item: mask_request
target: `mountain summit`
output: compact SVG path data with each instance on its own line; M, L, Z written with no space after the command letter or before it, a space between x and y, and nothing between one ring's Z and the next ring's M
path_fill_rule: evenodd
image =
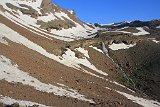
M53 3L49 0L1 0L1 8L3 11L3 16L5 16L21 24L35 29L39 29L39 28L44 31L47 31L53 34L63 40L72 40L82 38L87 38L86 34L87 35L91 35L95 33L97 31L90 27L86 24L79 20L75 14L75 12L73 11L66 10L57 5Z
M160 84L160 65L160 20L147 21L121 22L108 25L92 24L87 24L78 19L75 12L72 10L66 10L55 4L49 0L0 0L0 107L62 107L143 107L160 107L160 94L159 90Z

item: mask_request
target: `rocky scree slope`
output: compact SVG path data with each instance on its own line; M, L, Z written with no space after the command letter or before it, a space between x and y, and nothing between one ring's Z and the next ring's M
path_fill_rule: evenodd
M120 80L130 87L135 88L135 90L141 91L145 93L155 99L159 100L159 81L158 77L160 76L159 72L160 68L159 63L159 58L160 48L159 44L160 32L159 34L160 28L159 30L160 21L158 20L153 20L151 21L141 21L125 22L117 23L109 25L96 25L99 29L98 36L97 34L96 38L102 38L107 40L111 39L110 40L107 44L117 44L121 43L128 44L136 44L134 47L126 50L113 51L112 49L110 52L110 57L112 57L115 62L122 68L130 80L126 79L127 78Z

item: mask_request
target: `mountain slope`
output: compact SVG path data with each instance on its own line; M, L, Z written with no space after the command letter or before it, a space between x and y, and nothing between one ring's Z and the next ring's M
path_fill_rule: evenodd
M51 37L56 37L62 40L72 40L82 38L87 38L86 34L87 35L93 34L97 31L95 30L79 20L74 13L66 10L54 4L49 0L43 0L45 1L39 0L35 1L29 0L5 0L1 0L1 7L3 12L1 12L2 15L8 18L17 23L19 23L23 26L25 26L33 29L37 31L38 29L38 32L41 28L41 32L47 31L52 33Z
M141 40L147 41L144 37L131 36L123 32L112 35L116 32L98 31L93 27L84 23L77 18L73 11L66 10L60 7L48 0L1 0L0 3L0 73L0 103L3 103L2 107L6 105L36 106L37 105L41 107L51 106L56 107L110 107L139 107L143 106L148 107L152 106L156 107L160 106L160 103L151 99L151 97L130 89L121 84L120 81L124 76L123 70L119 64L122 60L117 60L119 55L115 52L125 51L134 49ZM160 46L150 39L149 41Z

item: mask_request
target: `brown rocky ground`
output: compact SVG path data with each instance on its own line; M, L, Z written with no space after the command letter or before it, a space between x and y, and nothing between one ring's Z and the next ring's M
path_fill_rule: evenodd
M22 83L10 83L1 79L0 84L0 94L6 96L12 97L16 99L27 100L47 105L59 107L63 107L65 105L71 107L95 107L93 106L100 107L110 107L108 106L116 107L141 106L136 104L129 100L125 97L119 94L113 90L107 90L104 86L114 89L128 93L135 94L128 90L111 82L90 75L85 73L80 70L78 70L68 67L46 57L34 51L29 49L22 45L14 43L8 40L9 46L0 43L0 54L5 56L10 59L15 63L18 64L20 69L26 72L31 76L45 83L49 83L55 85L58 83L64 84L73 89L78 90L79 93L84 94L87 98L91 99L97 103L93 104L64 96L60 97L55 95L51 93L47 93L35 90L33 87L20 84ZM63 46L64 42L54 39L56 40L51 41L45 38L31 32L17 25L1 16L0 22L6 25L25 37L47 50L44 45L39 41L45 41L52 45L45 46L47 47L51 46L55 48ZM109 77L103 77L107 79L113 78L111 79L116 78L119 73L117 67L112 63L108 65L111 61L107 57L96 51L90 48L88 48L90 56L91 56L90 61L97 67L110 75ZM87 70L96 74L93 70L83 67ZM95 57L100 57L98 56L102 56L99 60L95 59ZM116 72L113 68L117 69ZM99 74L97 73L100 76L104 76ZM48 43L44 43L45 45Z
M84 94L93 99L100 106L107 106L111 105L118 106L116 103L117 101L122 103L123 107L124 105L133 104L130 102L129 104L128 100L125 104L125 97L118 95L117 97L117 93L113 92L109 92L103 87L106 86L112 88L117 88L122 91L126 90L109 82L104 82L106 81L91 76L86 74L81 71L78 71L60 64L34 52L25 48L26 47L15 45L17 44L12 43L10 47L8 47L1 45L1 55L4 55L9 58L15 63L19 65L21 70L26 71L32 76L43 82L48 83L55 84L56 82L61 83L73 88L74 89L79 90L79 92ZM2 95L10 96L14 98L27 100L37 102L48 105L58 106L60 107L64 104L72 107L79 106L81 107L82 105L86 107L93 106L86 102L81 103L83 102L80 101L65 97L59 97L54 95L36 91L31 87L30 86L26 86L19 84L8 83L4 81L0 82L1 86L0 91ZM86 81L91 81L95 84L89 83Z
M59 55L65 54L66 49L69 48L76 53L76 57L83 58L84 56L83 54L74 50L76 48L81 47L87 50L90 57L88 59L96 68L108 74L108 76L103 75L89 68L84 65L80 65L82 69L75 69L71 67L66 66L39 53L24 46L24 45L15 43L5 38L9 45L7 45L0 43L0 55L3 55L19 66L19 69L27 73L31 76L35 78L44 83L53 85L61 87L58 83L63 84L83 95L88 99L92 100L96 103L92 103L85 101L79 100L75 98L63 96L59 96L54 94L36 90L35 88L29 85L24 85L21 83L8 82L5 80L0 80L0 95L7 96L16 99L29 101L36 102L40 104L57 107L64 107L64 105L67 107L140 107L142 106L128 99L121 94L119 94L116 90L130 94L134 96L140 97L148 99L148 98L152 97L159 100L160 93L159 92L159 88L160 86L159 81L160 74L159 76L160 45L155 43L148 39L148 37L142 36L137 37L130 34L125 34L121 32L104 32L99 31L96 37L88 39L79 40L70 42L65 42L54 38L34 30L25 26L21 27L22 26L16 24L11 21L0 15L0 23L4 24L27 39L40 46L48 52L52 54ZM97 51L89 46L95 46L102 50L102 42L107 46L114 43L119 43L132 44L136 43L137 45L129 49L125 50L111 51L113 50L109 49L109 56ZM81 25L84 23L78 20L75 16L75 14L70 14L69 12L58 6L51 4L50 0L46 0L41 4L42 9L42 13L62 11L69 15L70 18L77 22ZM35 18L40 15L30 8L25 5L20 5L29 9L30 10L19 9L24 13L31 15ZM74 26L74 24L70 22L71 26L67 23L60 21L50 23L63 28L70 28ZM116 84L115 81L120 82L136 91L136 93L123 86ZM128 77L135 83L133 84L124 78L124 70ZM18 107L18 104L9 105L5 105L1 104L0 106L11 107ZM134 27L126 29L126 31L137 32ZM18 9L20 8L15 7L10 4L6 5L13 9ZM83 71L85 70L96 75L97 76L93 76ZM0 4L0 10L5 11L2 6ZM49 26L44 24L44 30ZM142 93L139 90L147 94L149 96L146 96ZM153 28L150 32L157 32ZM39 29L41 31L46 32Z
M159 62L160 50L160 44L155 43L148 40L149 41L142 41L138 43L137 44L136 46L127 50L115 51L110 51L110 56L115 60L117 64L123 68L123 69L127 74L133 81L135 84L135 88L158 100L160 95L159 92L160 86L159 82L160 70ZM126 84L130 85L124 79L125 84Z

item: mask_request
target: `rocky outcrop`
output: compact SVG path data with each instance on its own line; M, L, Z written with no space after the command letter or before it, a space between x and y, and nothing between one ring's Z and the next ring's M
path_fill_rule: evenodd
M18 11L16 10L20 10L23 14L28 15L29 15L34 18L38 18L36 17L40 16L40 14L30 6L28 6L24 4L18 4L22 7L28 8L26 9L15 6L10 3L6 3L6 6L12 9Z
M0 5L0 11L5 12L6 10L2 7L4 6Z
M66 20L60 20L62 19L57 20L57 19L47 22L39 21L37 21L37 24L40 25L40 28L44 29L50 32L52 30L50 29L62 30L64 27L64 29L68 29L74 27L76 27L75 23L70 20L69 20L65 18L64 19Z
M42 10L41 8L41 13L44 15L47 13L53 12L51 13L60 12L62 11L62 8L57 5L53 4L50 0L43 0L41 6Z
M61 7L57 5L52 2L50 1L52 0L43 0L41 6L42 10L41 8L42 15L45 15L46 13L50 13L50 12L54 14L54 13L59 12L57 13L63 12L68 15L70 19L71 19L77 23L83 26L84 23L78 19L74 11L72 14L70 11L66 10ZM73 21L72 23L74 23Z

